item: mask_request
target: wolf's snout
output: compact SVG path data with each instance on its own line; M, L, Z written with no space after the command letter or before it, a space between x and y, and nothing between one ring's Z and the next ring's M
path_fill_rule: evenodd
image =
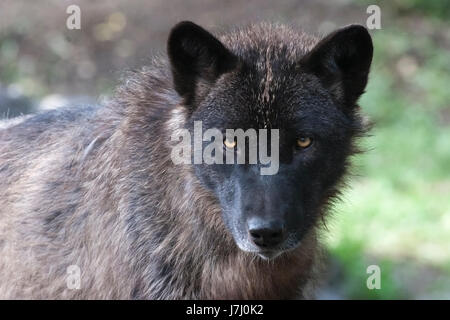
M268 222L262 219L258 218L252 218L248 223L248 230L249 236L252 242L256 245L261 248L268 249L273 248L281 244L285 239L285 230L282 221L272 221Z

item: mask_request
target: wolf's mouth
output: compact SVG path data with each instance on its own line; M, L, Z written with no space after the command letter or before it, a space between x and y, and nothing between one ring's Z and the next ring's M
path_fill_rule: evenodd
M280 251L263 251L255 253L258 255L258 256L264 260L272 260L276 258L281 255L284 251L278 250Z

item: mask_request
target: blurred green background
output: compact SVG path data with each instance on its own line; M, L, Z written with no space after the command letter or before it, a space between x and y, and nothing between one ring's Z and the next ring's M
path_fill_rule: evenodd
M279 1L261 0L239 1L174 0L128 1L43 1L5 0L0 3L0 115L12 117L16 114L51 108L75 101L97 101L110 95L122 72L149 63L152 54L164 52L166 39L171 26L181 20L192 20L214 30L222 30L231 25L241 25L262 20L296 24L317 35L323 35L337 27L351 23L365 23L368 16L366 9L371 3L381 7L381 29L371 31L374 40L375 56L367 92L360 101L362 108L375 124L370 136L360 142L367 152L354 158L353 176L341 202L336 205L322 237L328 248L325 283L317 290L318 298L342 299L450 299L450 0L411 0L377 1L360 0L318 1L295 0ZM67 30L65 9L72 3L81 7L81 30ZM366 285L368 265L378 265L381 270L381 289L369 290Z

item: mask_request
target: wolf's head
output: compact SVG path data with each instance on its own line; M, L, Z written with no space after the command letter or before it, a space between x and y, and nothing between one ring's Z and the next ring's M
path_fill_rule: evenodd
M354 152L353 141L364 129L358 111L357 100L365 89L373 52L371 37L363 26L351 25L335 31L320 41L282 26L260 25L226 35L218 39L195 23L181 22L172 29L168 42L168 51L175 89L182 98L188 116L187 129L193 130L195 121L202 121L203 130L215 128L226 137L219 145L225 152L244 153L246 164L194 164L194 171L204 186L212 191L221 204L224 221L239 248L259 255L264 258L272 258L299 245L303 237L316 223L329 199L336 193L336 188L345 170L348 156ZM226 129L269 129L278 129L277 148L267 147L272 152L278 148L276 175L261 175L262 163L249 163L250 138L245 141L243 149L234 141L225 135ZM205 148L205 140L199 144Z

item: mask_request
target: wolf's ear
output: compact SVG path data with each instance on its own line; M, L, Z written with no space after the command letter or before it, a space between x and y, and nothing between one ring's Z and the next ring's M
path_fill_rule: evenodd
M237 59L220 41L207 31L201 27L189 21L185 21L179 23L173 27L169 36L167 47L168 54L170 61L176 91L190 103L195 97L196 86L199 81L203 81L208 83L212 83L222 74L231 70L235 66Z
M353 108L357 100L364 91L366 86L373 53L373 47L371 37L366 28L360 25L350 25L337 30L326 37L322 40L300 61L300 65L308 71L318 76L322 83L333 95L338 102L348 108Z

